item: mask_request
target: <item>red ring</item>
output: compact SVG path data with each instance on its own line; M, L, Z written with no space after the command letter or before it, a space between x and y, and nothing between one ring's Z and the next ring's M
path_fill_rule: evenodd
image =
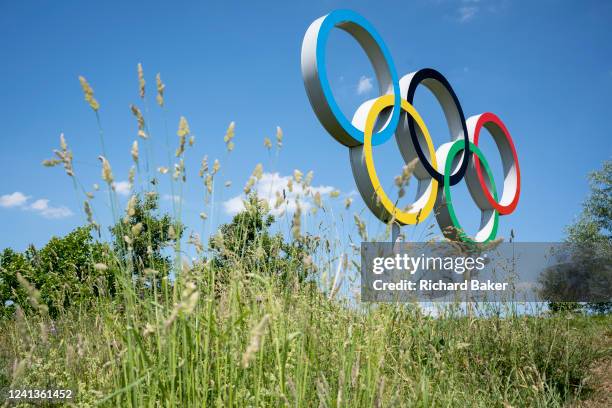
M505 137L512 154L516 170L516 190L512 201L506 205L502 205L494 199L486 185L482 171L480 161L477 155L473 155L475 169L480 184L482 188L487 201L502 215L510 214L514 211L518 203L520 194L520 171L517 153L512 139L506 127L499 117L492 113L488 112L480 115L475 126L474 131L473 143L478 146L480 131L483 126L488 128L495 140L494 130L487 127L492 125L501 130ZM503 190L499 197L503 198L504 194ZM502 154L502 162L503 160L503 152ZM505 181L503 184L505 189ZM498 144L497 139L495 144Z

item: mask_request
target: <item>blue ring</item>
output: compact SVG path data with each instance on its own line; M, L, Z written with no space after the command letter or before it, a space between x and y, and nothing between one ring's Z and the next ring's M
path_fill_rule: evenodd
M341 23L351 22L363 28L371 37L375 41L384 57L390 74L394 92L394 104L391 118L387 126L377 133L373 135L372 141L372 145L379 145L389 140L394 134L400 118L400 104L401 96L398 77L391 55L384 42L375 29L365 18L351 10L335 10L326 16L320 27L317 37L316 56L316 62L318 69L321 86L329 107L334 116L342 128L352 137L362 145L364 141L364 133L353 125L345 116L336 102L327 77L326 64L326 51L325 49L330 31Z

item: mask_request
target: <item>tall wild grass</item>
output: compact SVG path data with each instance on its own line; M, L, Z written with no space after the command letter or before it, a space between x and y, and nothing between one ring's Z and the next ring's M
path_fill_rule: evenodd
M586 317L567 315L549 316L520 313L511 305L505 307L481 305L483 313L469 314L457 305L450 305L435 316L422 311L418 304L363 304L340 284L352 263L346 253L311 254L303 262L314 270L311 284L299 279L297 270L269 271L257 252L226 253L231 265L222 269L210 260L209 247L195 234L174 244L171 276L139 265L124 255L147 226L125 224L124 245L94 267L114 269L117 286L114 294L104 294L92 300L88 307L68 308L52 319L40 303L33 314L18 310L14 318L0 323L0 388L72 388L75 392L74 406L156 407L278 407L414 407L451 406L490 407L561 406L589 391L584 386L592 362L602 354L597 343L609 320L594 324ZM186 118L180 117L176 150L169 148L167 163L157 166L150 162L149 142L153 135L148 125L144 73L139 64L138 75L142 108L131 106L139 131L130 151L134 164L128 178L133 194L156 177L169 177L173 195L180 195L186 179L184 156L194 141ZM115 222L119 222L134 209L131 198L124 213L120 208L113 171L105 148L100 106L86 78L79 79L100 130L102 186L106 185ZM89 193L80 182L65 138L53 159L44 162L49 166L62 165L84 198L84 210L88 223L99 229ZM300 240L308 213L297 202L293 211L280 216L286 239ZM200 173L203 194L212 206L221 163L203 158ZM291 182L307 191L313 176L296 171ZM281 128L277 128L276 139L264 138L264 148L279 150L284 142ZM164 85L157 74L155 99L164 117ZM234 149L235 126L232 122L224 137L228 153ZM258 165L243 188L249 193L263 173ZM180 203L168 235L176 234L181 220ZM311 194L312 208L323 208L321 193ZM354 216L361 237L366 234L364 222ZM333 248L344 248L337 238L327 238ZM276 214L288 205L279 196L270 201L280 200ZM36 306L37 290L31 286L29 296ZM223 249L223 235L215 232L215 238ZM209 209L203 205L201 217L206 220ZM192 259L184 259L189 250L197 255ZM340 194L332 191L329 200Z

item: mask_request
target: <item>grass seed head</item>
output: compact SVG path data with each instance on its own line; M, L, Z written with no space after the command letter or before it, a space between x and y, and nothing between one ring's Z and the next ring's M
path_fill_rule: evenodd
M294 239L297 240L300 238L301 234L301 208L299 203L300 202L296 200L296 209L293 216L291 232Z
M99 156L98 158L102 163L102 178L108 185L112 184L114 180L112 170L110 164L107 159L103 156Z
M136 213L137 196L136 195L132 195L128 201L126 211L128 216L133 217Z
M60 163L61 163L61 161L56 159L46 159L41 163L46 167L54 167Z
M195 248L197 253L200 254L205 250L200 237L198 233L192 232L189 238L188 243L193 245Z
M131 230L132 236L136 237L140 235L143 229L143 224L140 222L131 227Z
M203 178L206 172L208 172L209 168L208 161L208 157L206 154L201 161L201 166L199 172L199 177L202 178Z
M93 224L94 222L93 218L93 214L89 201L85 200L84 203L84 211L87 217L87 220L89 224Z
M145 131L145 122L144 117L138 107L132 104L130 107L132 114L136 117L138 126L138 136L144 139L147 139L148 137Z
M181 115L179 122L179 127L177 131L177 135L180 136L185 137L190 134L190 129L187 121L185 117Z
M66 140L63 133L60 136L60 150L55 149L53 151L57 158L49 159L43 161L43 165L46 167L53 167L61 163L64 167L65 172L69 177L73 177L74 173L72 163L73 157L72 153L68 148Z
M394 177L394 185L395 183L396 187L401 188L403 184L403 180L401 176L399 175Z
M233 141L232 140L235 136L235 123L233 120L229 125L224 136L224 142L226 143L226 147L229 153L233 150L235 146Z
M96 112L99 110L100 106L97 100L95 99L93 90L87 81L83 76L79 76L79 79L82 89L84 93L85 99L91 108Z
M258 180L260 180L262 178L263 174L263 165L260 163L258 163L255 168L253 172L253 177L254 177Z
M30 303L34 309L43 314L48 314L48 308L46 304L41 300L40 292L25 278L20 274L22 273L17 272L16 276L19 283L22 286L26 292Z
M144 99L145 93L145 86L146 82L145 82L143 70L142 65L141 63L138 63L137 68L138 75L139 91L139 96Z
M207 173L204 182L205 186L208 193L208 194L212 194L213 188L213 177L211 173Z
M146 337L156 332L157 330L156 326L155 326L150 323L146 323L143 332L143 337Z
M348 264L348 259L347 255L343 253L339 259L337 268L328 298L330 301L334 298L340 289L344 278L346 269Z
M61 133L60 136L60 146L63 151L67 150L67 144L63 133Z
M176 152L176 157L180 157L184 153L185 147L186 138L190 133L190 129L187 121L185 117L181 115L179 122L179 127L177 133L178 138L179 136L179 146Z
M303 175L304 174L300 171L301 170L295 169L293 173L294 179L296 183L300 183L302 179Z
M107 270L108 270L108 266L106 264L102 263L95 263L94 265L94 269L99 272L103 272Z
M271 317L269 314L266 314L256 326L252 329L249 344L242 357L242 368L248 368L250 364L261 347L262 339L265 334L267 328Z
M129 185L130 190L134 188L133 187L135 177L135 173L136 169L135 166L131 166L131 167L128 174L128 180L130 187Z
M161 78L160 73L157 73L156 77L157 93L156 100L159 106L162 107L164 106L164 94L165 86L162 81Z
M322 206L322 201L320 192L317 191L314 196L314 202L316 206L316 207L321 208Z
M186 181L186 177L184 160L182 157L179 161L179 163L175 163L174 168L173 179L176 180L180 177L184 183Z
M181 293L181 297L180 302L175 305L169 316L164 322L164 327L169 328L176 320L180 314L188 315L192 314L197 304L199 297L199 293L196 286L194 282L190 281L186 283L185 287Z
M278 191L276 191L276 198L274 206L275 209L277 209L283 204L284 200L284 198L282 194Z
M131 154L131 155L135 163L138 163L139 157L139 150L138 141L136 140L135 139L132 145Z
M244 192L247 196L251 191L251 190L255 183L256 180L252 175L248 180L244 188Z
M282 146L283 140L283 132L282 130L278 125L276 129L276 135L277 147L279 150Z
M314 175L314 173L311 169L306 175L306 176L304 180L304 188L307 188L311 186Z
M367 240L367 232L365 222L356 214L354 214L354 220L356 225L358 229L358 232L362 240L365 241Z

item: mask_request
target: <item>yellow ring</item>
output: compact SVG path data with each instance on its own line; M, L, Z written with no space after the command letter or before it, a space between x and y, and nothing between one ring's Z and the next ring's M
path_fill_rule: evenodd
M376 100L369 111L366 121L364 133L364 157L369 178L376 195L386 211L397 221L402 224L416 224L420 221L426 219L434 207L438 190L438 182L432 178L428 187L429 192L429 196L425 204L422 208L416 208L412 211L405 212L395 206L389 198L381 185L374 165L372 147L372 138L373 130L376 120L383 109L389 107L394 106L394 95L383 95ZM428 130L422 118L413 106L403 98L401 98L401 109L412 116L424 135L428 150L432 167L437 170L437 164L434 146Z

